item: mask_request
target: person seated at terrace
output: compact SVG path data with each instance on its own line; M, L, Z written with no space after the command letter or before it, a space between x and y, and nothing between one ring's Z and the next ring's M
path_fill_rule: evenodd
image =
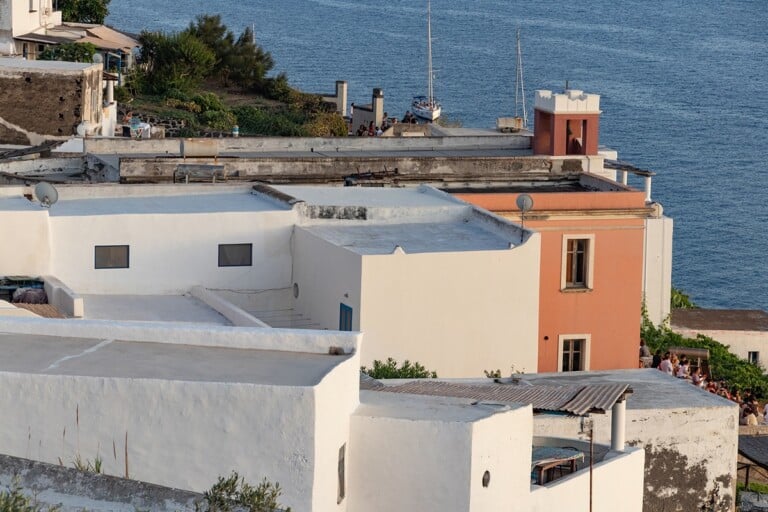
M651 365L652 368L658 368L658 367L662 360L662 354L661 349L657 350L653 356L652 362Z
M676 377L685 379L689 377L689 363L686 357L684 355L678 365L676 373Z
M758 422L756 414L751 405L747 405L744 409L740 421L741 425L753 426L757 426Z
M697 386L702 387L705 385L705 380L700 368L696 368L692 374L691 375L691 380L693 384Z
M669 375L673 375L674 371L669 352L666 352L663 358L658 367L659 370Z

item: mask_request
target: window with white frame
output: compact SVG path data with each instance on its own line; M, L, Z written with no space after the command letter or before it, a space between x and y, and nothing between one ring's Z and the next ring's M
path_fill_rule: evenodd
M558 354L559 358L558 365L558 371L583 371L589 369L589 349L590 335L586 334L575 334L573 335L563 335L559 336L559 347Z
M594 260L594 235L564 235L563 239L562 256L561 283L561 290L593 289Z
M753 364L756 365L760 364L759 357L759 351L749 351L748 354L748 361Z

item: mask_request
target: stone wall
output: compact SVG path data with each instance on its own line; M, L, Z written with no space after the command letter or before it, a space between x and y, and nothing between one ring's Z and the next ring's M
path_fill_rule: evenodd
M89 69L76 73L57 73L35 68L24 71L17 68L0 69L0 143L11 144L38 144L48 139L63 139L76 133L77 126L84 121L96 125L100 120L101 104L101 71ZM98 99L94 101L93 94L98 94ZM93 103L97 103L98 109L94 109Z

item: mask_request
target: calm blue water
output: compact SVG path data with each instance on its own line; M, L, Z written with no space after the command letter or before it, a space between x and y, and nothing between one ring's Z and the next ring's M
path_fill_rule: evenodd
M703 307L768 308L768 282L765 269L768 246L768 90L768 38L764 0L721 0L636 2L599 0L581 5L566 1L432 0L433 47L437 94L447 115L470 127L491 127L497 117L514 111L515 27L522 28L525 79L529 108L535 88L560 90L568 79L572 88L602 94L601 144L617 149L622 159L658 173L653 182L653 196L675 220L673 281ZM373 87L383 87L389 114L403 115L413 94L423 94L426 83L425 2L418 0L252 0L243 2L187 0L160 2L153 0L111 0L109 23L129 31L182 29L199 13L217 13L236 32L255 23L257 39L275 58L277 71L286 71L293 85L310 92L331 92L336 79L349 81L350 101L367 103Z

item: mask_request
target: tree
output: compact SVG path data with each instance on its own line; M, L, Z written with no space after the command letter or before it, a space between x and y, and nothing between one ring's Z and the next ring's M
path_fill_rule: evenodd
M197 17L195 22L191 22L187 30L187 32L196 37L213 51L215 56L215 60L213 72L220 77L224 86L229 86L229 76L231 70L227 61L227 57L232 52L235 42L234 34L222 24L220 15L201 15Z
M62 20L66 22L88 23L97 24L103 24L105 19L109 13L108 8L110 0L59 0L59 6L62 12Z
M270 53L265 51L253 42L253 34L250 28L246 28L237 40L229 53L223 56L223 63L230 71L230 77L235 84L244 89L263 93L266 85L266 75L275 65Z
M41 60L52 60L89 63L92 62L97 49L92 43L73 43L65 43L47 48L37 57Z
M140 60L145 74L144 84L145 92L162 94L172 89L188 92L193 91L205 77L209 76L215 64L215 56L212 50L195 36L186 31L169 35L164 33L143 31L138 38L142 48Z

